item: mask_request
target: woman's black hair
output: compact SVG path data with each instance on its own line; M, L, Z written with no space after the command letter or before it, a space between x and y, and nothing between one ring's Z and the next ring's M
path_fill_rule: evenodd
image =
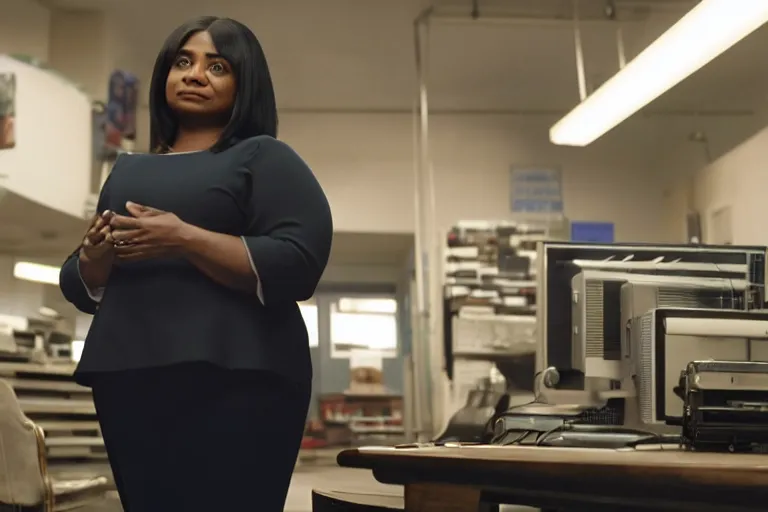
M157 57L150 86L150 147L153 152L166 152L174 143L178 128L177 117L168 105L166 95L166 83L171 68L178 57L179 52L191 36L200 32L208 32L219 54L227 60L232 67L236 82L236 96L230 119L220 138L210 150L217 152L222 151L245 139L260 135L277 136L278 117L274 90L265 54L257 38L251 30L241 23L231 19L206 16L188 21L173 31L167 39Z

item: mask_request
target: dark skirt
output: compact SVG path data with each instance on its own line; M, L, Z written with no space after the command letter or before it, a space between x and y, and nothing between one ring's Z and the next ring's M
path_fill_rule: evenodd
M92 374L93 396L107 451L121 501L126 512L150 512L243 511L282 512L302 438L311 393L310 384L300 385L270 372L222 369L205 363L193 363L160 368Z

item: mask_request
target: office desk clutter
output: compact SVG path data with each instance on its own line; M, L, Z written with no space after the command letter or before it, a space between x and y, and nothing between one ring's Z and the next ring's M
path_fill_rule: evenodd
M693 448L738 451L762 450L762 442L754 435L755 427L764 425L757 412L768 405L763 366L724 363L768 361L768 318L764 311L765 247L664 246L613 244L605 245L544 242L538 247L539 285L537 368L534 403L508 409L495 419L494 442L502 444L534 444L540 446L633 447L642 444L686 444ZM705 389L691 385L683 397L679 392L681 372L703 366L696 361L724 361L705 365L709 372L704 386L710 386L706 407L697 398ZM681 431L684 416L691 417L693 405L700 430L686 437ZM699 443L699 433L717 429L719 442ZM703 417L710 418L707 430L701 430ZM719 395L710 388L719 383Z
M700 450L722 450L724 446L730 451L746 451L758 449L764 453L768 444L768 369L768 363L741 361L694 361L682 372L678 394L684 401L681 444Z
M753 502L768 482L768 344L768 309L765 305L766 247L617 244L592 244L539 240L529 258L532 267L518 276L533 293L520 293L515 302L503 297L495 272L479 270L490 265L492 251L478 249L475 274L457 268L455 253L447 259L446 312L453 324L452 338L454 386L461 359L456 347L483 336L504 348L504 357L487 357L495 369L476 375L478 383L449 423L459 435L452 437L443 432L433 443L346 451L339 456L340 465L372 469L379 482L404 485L405 511L447 506L440 496L454 495L452 510L482 510L481 503L536 506L548 511L597 510L708 510L726 512L760 510ZM477 328L473 332L461 320L476 320L478 308L484 308L488 319L506 315L534 318L532 331ZM532 366L507 367L502 379L493 380L505 361L522 361L530 353ZM715 474L722 478L719 490L730 498L713 498ZM509 398L527 387L531 400L515 402ZM466 426L487 418L482 436ZM668 478L675 478L676 485L662 489ZM535 338L531 352L520 348ZM491 408L488 396L498 400ZM474 234L474 240L491 240Z

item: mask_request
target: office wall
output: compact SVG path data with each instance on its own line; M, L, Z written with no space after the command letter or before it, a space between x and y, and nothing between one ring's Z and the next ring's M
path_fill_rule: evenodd
M32 57L52 67L78 84L95 99L105 99L109 72L114 63L112 59L115 53L115 41L107 23L117 21L101 13L82 10L72 11L50 10L35 0L3 0L0 6L0 54L18 54Z
M50 43L49 65L78 84L94 100L106 101L108 92L108 79L112 70L113 41L108 26L109 19L102 13L82 11L52 11L51 16L49 39Z
M14 73L16 78L16 92L15 147L0 151L0 168L5 176L3 186L21 196L74 217L82 217L89 190L92 163L91 103L88 97L67 80L47 70L15 60L6 56L0 56L0 72Z
M3 0L0 4L0 54L21 54L33 57L47 63L49 52L49 44L48 33L50 26L50 12L36 1L24 0Z
M442 231L461 219L512 219L509 205L510 191L510 167L514 165L550 165L562 168L566 215L575 220L605 220L615 222L618 240L655 240L659 226L652 207L661 200L661 192L654 186L653 173L628 145L612 140L598 146L581 150L555 147L548 142L547 131L552 120L547 118L499 115L435 115L431 123L431 152L434 165L437 220ZM382 231L405 232L414 230L412 117L408 116L341 116L324 119L309 115L295 116L285 116L283 137L297 148L314 166L330 197L338 224L342 230L362 230L366 225ZM640 210L649 212L645 218L637 217ZM323 125L334 129L321 130Z
M672 194L687 197L686 206L691 210L698 211L702 217L703 233L707 242L714 241L723 234L724 230L731 230L733 244L747 244L768 245L768 231L764 220L766 216L766 190L768 190L768 173L765 168L768 157L768 128L764 128L731 151L701 169L689 178L675 184ZM718 214L728 225L717 225Z
M733 119L698 121L701 132L706 135L706 141L691 140L674 148L660 159L659 168L663 170L665 181L661 184L665 190L664 223L671 237L668 241L679 242L685 239L686 223L686 214L695 211L701 215L703 232L707 242L712 242L715 236L713 218L719 209L731 207L731 225L733 229L734 243L768 243L768 235L760 227L761 188L765 187L768 178L762 169L762 162L768 155L765 144L768 139L768 104L764 102L752 115Z
M590 147L581 149L557 147L548 142L548 130L554 119L544 116L517 116L500 113L481 115L436 115L431 118L431 145L435 171L437 216L442 229L461 219L511 219L509 170L512 165L553 165L563 168L565 203L568 216L574 220L615 221L617 239L625 241L659 241L663 231L660 213L664 191L656 185L660 175L652 164L653 146L663 121L637 120ZM406 233L414 230L413 174L414 170L414 118L408 114L370 113L289 113L281 115L280 137L294 147L313 168L329 196L333 209L336 228L341 231ZM147 129L139 133L137 148L148 147ZM148 112L142 109L139 118L140 126L147 126Z

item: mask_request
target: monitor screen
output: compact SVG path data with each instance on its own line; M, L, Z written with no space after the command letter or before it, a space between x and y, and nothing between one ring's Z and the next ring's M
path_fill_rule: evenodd
M765 263L766 247L710 246L621 244L594 244L555 242L544 242L539 245L537 261L539 268L540 284L537 317L537 330L539 338L537 372L551 366L560 370L564 382L568 383L568 372L572 370L572 295L571 280L586 266L620 272L746 279L756 285L748 290L743 303L749 308L764 307ZM609 301L620 304L620 287L616 287Z

